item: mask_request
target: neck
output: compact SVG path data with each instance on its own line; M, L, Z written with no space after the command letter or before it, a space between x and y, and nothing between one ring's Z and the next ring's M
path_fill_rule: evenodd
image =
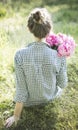
M39 39L40 38L35 38L35 41L38 42L44 42L45 40L45 38Z

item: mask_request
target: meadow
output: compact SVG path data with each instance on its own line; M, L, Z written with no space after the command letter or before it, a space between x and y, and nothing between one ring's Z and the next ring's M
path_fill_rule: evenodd
M13 126L9 129L12 130L78 130L78 43L77 45L78 37L78 7L77 3L72 1L70 5L69 2L62 3L60 2L51 3L51 0L49 2L41 1L29 0L25 1L18 1L20 0L14 1L8 0L8 2L0 2L0 130L8 130L4 127L3 123L4 124L6 118L13 114L14 106L13 99L15 92L15 83L14 76L15 78L14 61L14 56L16 51L20 48L24 47L30 43L35 40L34 39L33 37L30 33L27 28L27 17L30 11L35 7L43 7L47 8L50 13L52 17L53 25L53 29L54 33L62 32L63 33L70 35L75 38L76 46L75 53L69 58L67 58L67 63L68 81L68 85L65 89L62 95L59 99L55 99L52 103L50 103L43 107L39 108L35 107L29 108L24 108L21 119L19 122L17 127Z

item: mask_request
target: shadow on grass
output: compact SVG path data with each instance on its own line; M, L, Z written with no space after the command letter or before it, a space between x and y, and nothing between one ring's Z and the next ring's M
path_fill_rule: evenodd
M57 104L53 102L48 104L47 104L43 106L36 106L25 108L23 110L21 118L16 127L14 125L10 128L7 129L5 128L0 129L1 130L53 130L51 129L56 130L56 126L58 111L58 104Z

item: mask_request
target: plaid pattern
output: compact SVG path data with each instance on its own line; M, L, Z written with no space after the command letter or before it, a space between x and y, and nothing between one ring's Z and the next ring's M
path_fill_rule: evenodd
M16 82L16 94L14 100L16 102L24 102L24 103L26 106L35 105L43 103L46 103L51 100L58 96L58 92L60 96L60 93L59 88L60 90L65 87L66 87L67 83L66 61L65 57L61 57L61 58L57 56L57 51L53 50L50 48L44 43L35 43L37 42L30 44L29 43L28 47L21 49L16 52L14 60L15 60L15 64Z

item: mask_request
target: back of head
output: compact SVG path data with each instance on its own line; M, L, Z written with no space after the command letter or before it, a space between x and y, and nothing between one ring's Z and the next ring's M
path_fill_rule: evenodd
M35 8L30 14L28 18L28 25L27 25L31 33L33 33L35 37L39 38L42 39L40 38L45 38L50 31L51 29L51 20L50 16L48 12L45 8Z

